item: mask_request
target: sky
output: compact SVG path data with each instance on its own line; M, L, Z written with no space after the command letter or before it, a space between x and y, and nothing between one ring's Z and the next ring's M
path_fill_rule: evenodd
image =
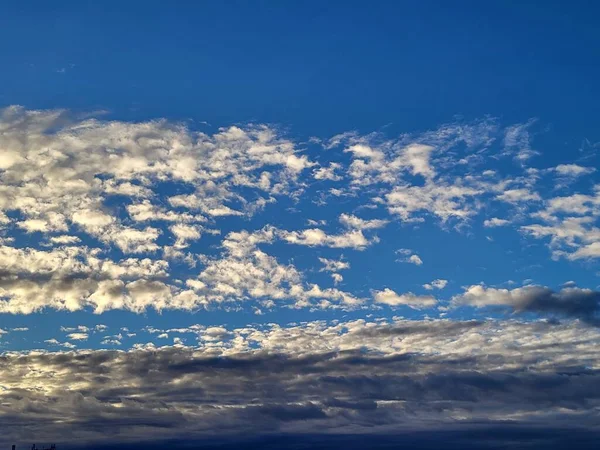
M523 445L527 448L591 448L598 436L600 363L600 137L598 122L600 39L596 31L598 8L593 2L268 2L35 2L0 3L0 393L1 445L57 444L66 448L121 448L168 442L171 446L224 445L263 448L355 447L366 440L383 449L400 442L421 448L486 448Z

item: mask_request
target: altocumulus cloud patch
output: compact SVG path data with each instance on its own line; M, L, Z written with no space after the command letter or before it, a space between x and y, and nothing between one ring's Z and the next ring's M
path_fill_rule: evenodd
M17 106L2 110L0 218L3 231L2 244L1 312L30 313L48 308L74 310L89 308L98 313L116 308L133 311L178 309L193 310L250 300L267 309L277 306L350 309L373 304L392 288L384 282L358 290L344 286L341 274L326 282L313 280L307 270L270 252L272 248L288 245L288 251L313 252L316 267L320 251L345 250L349 263L376 247L379 253L390 247L379 236L396 226L408 230L426 221L443 230L449 227L460 230L476 225L510 227L515 236L546 242L554 259L596 260L600 192L594 184L582 194L571 187L560 196L543 189L555 177L577 179L595 174L593 168L570 164L547 169L524 166L532 156L529 130L533 123L504 127L494 120L444 125L433 131L393 139L377 134L363 136L351 131L326 140L311 140L317 151L269 126L228 127L208 135L165 120L136 123L77 118L66 111L30 111ZM305 210L305 225L293 220L294 227L265 222L266 214L288 215L290 201ZM336 203L339 198L353 199L346 209L318 221L307 216L315 211L307 205ZM517 168L503 174L493 168L498 158L513 158ZM405 260L423 268L429 263L415 252ZM506 212L505 218L485 217L489 207ZM408 292L396 292L396 299L425 299ZM429 307L439 303L432 297L418 303ZM411 303L407 301L386 301L391 305Z
M236 125L205 132L165 119L137 122L82 118L67 110L30 110L15 105L0 112L0 312L12 319L0 331L0 413L6 442L28 438L35 430L39 440L64 439L83 444L186 437L241 436L249 432L299 434L392 433L512 423L529 427L580 426L593 430L598 419L598 318L600 299L593 275L599 256L600 195L593 151L582 159L544 167L532 137L536 121L507 125L494 118L444 124L425 131L394 136L350 131L331 137L302 138L268 125ZM557 278L560 270L573 267L586 276L587 286ZM35 322L42 314L70 322L37 330ZM114 325L119 311L132 323ZM540 267L538 279L522 277ZM182 315L196 322L183 325ZM169 314L183 314L169 323Z

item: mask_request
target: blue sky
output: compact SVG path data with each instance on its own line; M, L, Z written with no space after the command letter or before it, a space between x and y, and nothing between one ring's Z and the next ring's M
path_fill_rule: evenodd
M600 135L597 124L600 37L596 31L597 5L560 2L418 2L182 2L175 7L164 2L66 2L3 2L0 18L0 238L0 351L12 358L43 358L60 373L68 373L61 358L107 358L116 380L123 375L120 364L132 364L148 352L162 352L176 364L196 364L198 358L259 358L265 352L301 359L310 354L329 365L329 352L444 357L432 376L424 360L418 383L440 373L458 374L452 361L458 355L480 361L468 368L495 378L512 357L539 375L580 367L596 371L599 362L589 354L598 341L600 301ZM540 415L540 404L495 407L481 397L470 416L457 403L444 418L422 407L411 429L423 429L429 419L443 427L455 420L520 420L531 425ZM384 416L365 416L342 425L336 411L362 394L357 389L327 403L302 404L311 420L322 419L313 406L343 430L359 430L363 419L386 431L397 429ZM41 380L46 400L64 391L102 405L108 418L116 401L107 401L100 386L83 388L65 377L65 384ZM154 404L138 412L151 431L137 435L140 440L153 437L153 419L196 418L184 401L161 391L171 410L163 417ZM278 399L261 397L262 404L294 409L300 399L285 395ZM265 430L314 432L314 426L292 425L265 423ZM532 345L562 346L562 353L511 352ZM204 436L203 431L176 423L175 436ZM103 440L82 428L72 435L86 443ZM480 351L486 348L506 363L491 367ZM120 399L120 408L147 394L132 391ZM547 400L562 414L565 398L552 394ZM15 381L3 390L40 388ZM373 397L380 409L397 397ZM43 430L44 437L61 434L58 425ZM221 408L231 400L216 395L213 406ZM195 390L192 371L180 382ZM592 423L593 409L575 410ZM412 337L386 339L409 330ZM25 411L14 420L29 420ZM237 431L248 425L241 419Z

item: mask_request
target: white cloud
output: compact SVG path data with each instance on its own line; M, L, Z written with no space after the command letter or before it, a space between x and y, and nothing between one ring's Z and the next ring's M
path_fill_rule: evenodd
M436 279L429 283L424 284L423 287L427 290L440 289L440 290L445 288L448 282L447 280L443 279Z
M87 333L77 332L75 333L71 333L66 336L71 340L76 340L80 341L87 340L89 336Z
M350 269L350 264L348 261L340 260L336 260L319 257L319 261L325 266L319 270L321 271L336 272L342 270Z
M532 119L525 123L511 126L506 129L504 137L504 148L505 154L513 155L516 160L524 162L540 153L531 148L531 134L529 130L536 120Z
M313 284L297 262L276 257L280 242L322 249L301 252L333 252L322 248L363 250L380 241L375 233L393 220L415 224L433 218L449 229L452 219L462 230L477 213L485 213L493 199L508 202L518 215L514 220L526 236L548 239L554 257L572 260L599 258L600 187L587 194L571 192L563 197L546 198L538 179L549 173L565 177L591 173L594 168L564 163L552 169L520 168L509 177L486 166L494 139L504 139L504 151L523 162L532 155L530 122L503 129L492 119L471 123L451 123L423 133L389 139L380 132L362 136L353 131L334 137L322 147L340 147L319 161L311 159L276 129L264 126L233 126L207 134L167 120L131 122L78 119L66 111L31 111L11 106L0 114L2 159L0 185L0 313L30 313L47 308L76 311L88 308L98 313L113 309L141 312L149 308L195 310L217 304L225 308L239 307L223 304L258 300L263 311L281 304L296 307L338 307L360 304L359 295ZM231 228L285 198L286 211L298 212L298 225L307 222L302 209L308 203L326 206L317 214L328 219L309 222L309 229L282 229L268 224L261 230L247 232ZM339 271L349 268L352 260L320 259L334 286L344 281ZM486 227L507 226L510 220L478 216ZM422 266L422 257L411 251L401 254L401 261ZM352 214L369 208L377 209L379 218L369 219ZM27 248L12 237L25 233L33 248ZM318 180L342 181L333 187ZM433 282L424 284L425 289L439 289ZM225 238L216 239L219 229L225 230ZM268 220L258 223L288 223ZM337 215L340 224L331 225ZM262 247L273 243L272 251ZM320 159L319 151L310 155Z
M396 260L398 262L404 262L413 264L419 266L423 264L423 262L421 258L416 254L414 254L412 250L408 249L399 249L394 253L404 256Z
M339 220L341 224L350 229L364 230L375 229L381 228L388 224L389 221L380 219L365 220L355 216L343 213L340 216Z
M343 280L343 276L340 274L336 273L332 273L331 276L334 282L334 286L335 284L336 286L342 282Z
M76 236L65 235L62 235L58 236L54 236L50 237L50 241L54 244L61 245L73 245L78 244L81 240L80 238Z
M17 225L29 232L82 231L107 243L115 245L125 252L151 252L157 249L155 241L160 233L155 227L137 227L138 223L146 221L188 222L202 220L202 216L157 207L149 202L149 197L156 194L156 181L170 181L188 186L194 190L194 194L174 196L169 200L173 207L202 211L214 217L230 214L245 214L270 201L272 196L286 193L302 171L315 165L304 155L300 155L291 141L280 138L268 126L223 128L211 136L190 131L180 124L174 124L164 120L141 123L105 122L94 119L79 121L71 119L65 111L28 111L19 107L10 107L2 110L0 145L3 149L3 171L1 175L0 212L4 218L7 209L17 210L24 216ZM124 195L137 198L127 209L136 226L130 227L104 205L107 195ZM252 200L246 199L237 192L238 187L247 188ZM58 240L49 241L54 244L72 243ZM279 169L269 173L263 169Z
M374 301L377 303L381 303L393 306L405 305L415 309L419 309L433 307L438 303L434 296L427 295L419 296L421 295L416 295L411 292L403 294L399 294L388 288L387 288L382 291L375 291L374 296Z
M408 258L407 262L409 262L416 265L420 265L419 266L423 264L423 262L419 256L415 254L416 255L412 255Z
M320 180L325 180L338 181L342 179L343 177L335 172L342 169L342 165L338 163L333 162L327 167L320 167L317 169L313 170L313 175L315 179Z
M492 217L494 218L484 220L484 226L487 227L498 227L507 225L511 222L509 220Z
M506 190L501 194L496 197L496 199L506 202L515 204L521 202L540 201L541 197L537 193L529 191L528 189L523 188L519 189L512 189Z
M575 164L560 164L553 169L560 175L563 176L576 177L589 174L595 172L596 169L592 167L585 167Z
M300 231L279 231L281 238L289 243L293 244L309 246L322 246L334 248L352 248L358 250L362 250L374 242L378 242L375 240L368 240L364 235L361 230L352 230L344 233L332 235L328 234L320 228L313 228Z

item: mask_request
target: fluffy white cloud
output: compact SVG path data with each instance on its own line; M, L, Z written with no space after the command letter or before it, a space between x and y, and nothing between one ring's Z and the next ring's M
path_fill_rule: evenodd
M405 305L415 309L427 308L435 306L438 303L434 296L426 295L421 296L413 294L412 292L402 294L398 294L394 291L386 287L383 291L374 291L374 301L377 303L381 303L393 306Z
M429 283L424 284L423 287L427 290L440 289L440 290L445 288L448 282L447 280L443 279L436 279Z
M71 333L67 335L68 339L73 340L80 341L84 341L88 339L89 335L86 333L76 332L78 333Z
M292 142L279 137L267 127L241 128L235 127L225 128L211 136L191 131L181 125L162 121L139 123L107 122L91 119L81 121L71 120L65 111L28 111L16 106L2 110L0 145L3 150L0 196L0 211L17 210L25 217L16 224L29 232L68 231L72 226L108 243L113 243L126 252L145 252L154 250L158 231L150 227L141 229L128 227L104 203L108 195L124 195L139 199L126 207L134 222L153 220L184 222L202 220L202 217L186 212L166 211L150 204L149 200L158 182L171 181L186 185L195 190L194 194L170 197L171 205L191 210L200 210L208 215L241 214L254 208L257 200L250 201L240 195L233 187L246 187L261 196L258 204L287 191L302 171L314 165L305 155L299 155ZM275 167L281 169L270 173L264 170Z
M319 261L323 264L324 267L320 269L320 271L335 272L342 270L349 269L350 267L350 263L346 261L342 260L336 260L324 258L319 257Z
M395 261L400 262L404 262L412 264L419 266L423 264L423 262L421 258L416 254L414 254L412 250L408 249L398 249L395 253L403 256Z
M339 220L341 224L348 228L352 229L363 230L376 229L384 227L388 222L387 220L378 219L366 220L360 218L353 215L346 214L341 214Z
M440 227L466 229L475 215L487 227L517 224L525 235L548 240L554 257L574 260L600 258L600 187L587 194L572 191L561 197L547 198L539 180L548 174L555 179L592 173L594 168L565 163L549 170L523 166L532 153L530 131L533 121L503 129L492 119L471 123L452 123L418 134L389 138L379 133L360 136L357 132L344 133L320 144L325 148L340 147L320 160L319 152L311 153L311 159L276 129L264 126L232 126L206 134L167 120L131 122L78 119L66 111L31 111L11 106L0 113L2 159L0 181L0 313L30 313L47 307L71 311L89 308L98 313L113 309L141 312L149 308L195 310L225 303L258 302L262 311L280 304L292 307L353 307L363 302L359 294L336 289L344 279L338 271L349 268L351 261L336 259L335 249L365 250L380 241L376 230L400 226L410 228L432 217ZM282 244L304 245L303 251L329 255L320 261L331 275L330 286L315 285L310 278L311 271L291 259L283 260ZM286 220L260 220L253 216L278 202L286 205L279 210L299 214L299 225L307 221L301 214L307 203L323 208L334 196L336 202L320 210L332 216L309 223L309 228L292 228ZM486 163L501 156L489 148L498 138L504 142L504 153L514 156L522 165L510 177L489 168ZM400 261L423 266L421 256L411 251L401 254ZM494 212L511 220L482 216L493 208L509 210ZM437 281L424 284L425 289L442 289ZM258 220L242 227L256 231L240 231L240 221ZM375 220L363 212L378 212Z
M512 189L506 190L501 194L496 197L499 200L510 203L515 203L533 201L538 201L542 199L536 192L530 192L528 189L522 188L520 189Z
M486 219L484 222L484 226L487 227L497 227L504 226L510 224L509 220L494 217L490 219Z
M280 231L280 236L289 243L300 245L313 246L322 246L334 248L350 248L362 250L371 244L374 240L369 241L364 235L362 231L356 229L344 233L331 235L318 228L313 228L300 231Z
M332 162L334 163L330 163L328 167L320 167L314 170L313 173L314 178L318 180L324 180L339 181L343 177L335 172L342 169L342 165L338 163Z
M553 168L559 175L564 176L576 177L588 174L595 172L596 169L592 167L585 167L575 164L561 164Z

